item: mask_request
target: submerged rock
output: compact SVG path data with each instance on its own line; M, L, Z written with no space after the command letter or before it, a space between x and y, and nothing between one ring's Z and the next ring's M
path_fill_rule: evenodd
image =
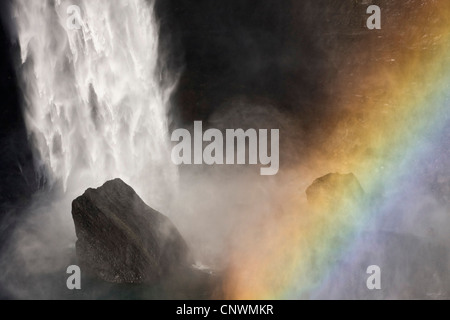
M153 283L179 271L190 267L193 263L188 247L186 243L176 228L168 218L146 205L133 189L121 180L108 181L99 189L89 189L81 196L73 201L72 212L78 239L76 246L77 256L82 269L105 281L117 283Z

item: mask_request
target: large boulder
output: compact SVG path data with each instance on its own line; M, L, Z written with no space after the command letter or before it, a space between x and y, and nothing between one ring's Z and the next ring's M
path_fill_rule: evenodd
M176 228L168 218L146 205L133 189L121 180L108 181L99 189L89 189L81 196L73 201L72 212L78 239L76 246L77 254L80 265L83 270L106 281L116 283L154 283L175 272L191 266L193 262L186 243Z

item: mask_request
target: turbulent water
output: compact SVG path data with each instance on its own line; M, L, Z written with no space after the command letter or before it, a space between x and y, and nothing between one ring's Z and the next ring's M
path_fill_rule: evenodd
M144 0L80 0L76 1L44 0L35 1L17 0L13 2L12 13L21 51L21 61L17 67L24 97L24 114L29 136L35 150L34 157L41 176L39 181L45 181L48 188L34 196L34 201L24 213L0 259L0 288L12 298L56 298L67 291L60 277L64 276L67 266L74 263L76 237L71 212L71 202L89 187L98 187L111 178L120 178L129 184L154 208L166 212L178 180L176 167L171 165L168 134L167 103L173 84L167 84L168 75L160 73L162 59L158 55L158 27L153 14L153 2Z
M99 185L108 179L121 177L140 191L155 198L165 185L172 183L176 176L174 168L167 165L170 161L167 138L166 104L171 90L170 86L162 89L158 64L158 28L153 15L153 2L142 0L55 1L51 0L39 1L17 0L13 8L21 51L22 65L21 75L24 84L26 124L36 150L36 157L40 171L50 184L61 183L65 189L80 191L87 187Z

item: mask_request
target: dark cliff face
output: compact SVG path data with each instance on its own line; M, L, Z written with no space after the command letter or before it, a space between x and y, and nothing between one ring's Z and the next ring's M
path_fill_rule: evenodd
M326 53L321 46L319 37L327 18L333 17L331 12L319 15L321 7L310 1L285 1L269 0L265 1L243 0L213 1L169 0L156 2L161 24L162 40L170 39L172 47L171 54L173 65L182 71L178 87L173 98L175 109L172 115L181 123L188 123L194 120L207 120L211 114L220 109L235 98L244 99L252 103L265 103L284 110L303 108L307 111L309 105L319 96L324 94L323 80L327 75ZM313 22L309 17L312 12L319 19Z
M73 201L72 212L78 239L77 244L77 254L81 267L86 271L93 274L103 280L116 283L151 283L156 282L173 273L191 267L193 261L186 243L176 228L169 219L146 205L133 189L119 179L108 182L98 189L89 189L80 197Z
M364 0L345 1L337 0L263 0L236 0L218 1L196 0L157 0L156 12L160 22L163 52L169 52L170 65L182 73L173 98L174 107L173 116L180 124L189 123L195 120L208 120L212 113L223 108L235 98L244 99L251 104L265 103L276 109L294 113L299 119L299 124L309 128L317 126L334 111L327 108L327 101L333 98L333 91L330 86L338 75L342 66L349 63L362 64L368 63L367 59L349 61L350 52L365 42L368 38L378 36L378 32L372 33L365 27L367 7L374 2L395 17L402 13L407 14L407 5L400 1L396 2ZM375 49L367 46L368 51Z
M1 2L0 7L0 250L8 236L10 230L14 225L14 221L21 207L26 206L27 201L38 188L39 183L34 168L32 150L28 139L21 108L22 95L19 86L15 67L20 56L18 47L11 32L11 18L9 14L9 2Z

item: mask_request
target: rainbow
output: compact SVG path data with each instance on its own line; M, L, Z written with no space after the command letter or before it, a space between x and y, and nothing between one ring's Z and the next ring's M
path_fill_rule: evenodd
M334 262L341 257L352 259L351 255L357 255L362 244L351 240L352 236L369 227L374 228L385 219L398 219L392 213L397 204L404 199L413 196L413 188L422 180L421 167L439 160L440 153L449 153L442 148L444 131L450 124L450 23L450 3L446 1L429 1L420 6L416 0L414 7L406 9L395 22L396 28L389 29L389 23L394 21L392 17L385 17L383 30L367 37L366 50L374 49L376 59L371 59L371 64L356 70L349 69L342 72L343 76L336 80L337 95L335 108L339 111L339 118L329 122L333 129L326 142L321 145L298 170L309 170L309 176L319 177L320 173L337 172L353 172L358 178L365 191L367 198L363 205L352 208L337 208L331 213L326 207L311 215L307 206L293 202L289 209L259 230L258 239L251 239L245 249L235 251L232 255L230 266L226 274L225 297L231 299L293 299L310 298L336 276L337 269ZM362 53L355 49L353 59Z

